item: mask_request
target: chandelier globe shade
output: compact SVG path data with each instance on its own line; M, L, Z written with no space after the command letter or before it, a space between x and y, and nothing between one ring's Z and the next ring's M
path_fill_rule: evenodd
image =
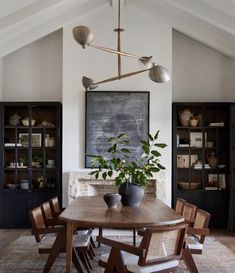
M166 83L170 81L170 75L167 69L164 67L160 65L157 65L153 64L153 65L149 72L149 78L153 81L159 83Z
M73 28L73 36L74 38L77 42L79 44L84 48L85 48L85 46L89 44L93 40L94 36L93 34L88 27L84 26L76 26L78 27Z

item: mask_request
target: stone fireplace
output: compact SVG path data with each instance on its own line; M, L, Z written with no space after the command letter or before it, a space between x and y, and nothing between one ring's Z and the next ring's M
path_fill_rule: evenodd
M69 203L74 199L79 196L87 196L102 195L108 192L117 192L117 188L114 183L114 180L110 179L100 179L96 180L94 176L89 175L86 171L82 172L69 172L68 191L68 201ZM157 197L164 201L165 197L165 184L164 186L165 178L165 174L163 171L161 176L160 174L155 178L151 180L149 184L145 188L145 194L153 197Z

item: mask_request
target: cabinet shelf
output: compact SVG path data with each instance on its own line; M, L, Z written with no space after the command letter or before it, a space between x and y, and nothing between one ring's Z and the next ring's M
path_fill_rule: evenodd
M225 209L228 207L229 195L225 193L229 192L230 166L230 152L235 150L235 143L232 139L233 147L230 143L230 129L228 125L230 124L230 103L173 103L173 107L172 111L173 115L172 132L173 146L173 161L172 184L173 207L177 198L182 198L211 213L211 225L217 227L226 227L228 220L228 211ZM192 114L199 119L199 126L181 126L192 124L189 119ZM209 186L218 187L218 189L204 189ZM191 181L195 183L192 189L190 185ZM202 168L193 168L194 164ZM216 166L216 168L208 168L208 166ZM179 147L180 144L185 145L184 147ZM208 125L213 123L215 126ZM220 168L217 165L224 166ZM179 168L184 166L188 168Z
M62 148L61 123L62 125L62 107L60 102L0 102L0 113L2 118L0 120L0 137L1 149L0 164L3 168L0 168L0 228L22 228L29 227L28 211L33 208L38 206L43 202L57 195L61 203L61 198L62 162L61 158ZM46 168L47 164L52 164L54 168ZM34 125L30 125L32 120L34 120ZM15 204L19 204L16 211ZM16 218L11 215L20 215ZM29 119L29 122L24 121ZM18 166L25 166L24 168Z

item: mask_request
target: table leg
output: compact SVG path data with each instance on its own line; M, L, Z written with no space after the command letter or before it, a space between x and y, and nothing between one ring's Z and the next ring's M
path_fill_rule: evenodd
M66 273L71 273L72 265L72 255L73 239L73 235L74 227L72 223L67 223L66 238Z

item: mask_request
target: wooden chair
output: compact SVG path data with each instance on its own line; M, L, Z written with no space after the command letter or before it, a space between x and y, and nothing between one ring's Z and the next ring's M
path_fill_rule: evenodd
M207 212L201 209L198 209L196 215L193 227L189 227L187 231L187 235L185 247L183 250L183 254L182 257L190 272L194 273L198 273L198 271L195 263L193 259L192 254L202 254L203 246L203 244L205 240L206 235L209 235L209 230L208 228L211 215Z
M176 202L175 211L181 215L182 215L183 209L186 202L187 201L181 198L177 198Z
M29 212L30 221L32 226L32 232L35 236L36 242L39 242L39 254L49 254L47 261L44 268L43 273L48 273L50 270L57 256L62 252L66 252L66 229L64 226L56 227L48 227L45 225L41 207L37 207ZM90 262L88 258L87 252L89 251L90 245L90 235L74 235L74 240L72 252L72 261L76 268L79 273L83 273L83 271L78 258L79 257L87 272L90 273L92 268Z
M186 202L185 203L183 207L182 214L180 214L184 217L186 224L187 222L189 226L192 226L194 222L197 209L197 206L194 205L190 203Z
M49 200L50 208L51 206L52 215L54 218L58 218L58 217L63 210L60 205L59 202L58 198L57 196Z
M65 222L62 221L58 219L58 214L57 217L54 217L53 214L50 203L49 201L45 201L41 206L42 213L45 225L47 226L45 227L61 225L65 225Z
M105 272L114 272L118 273L133 272L139 273L144 272L159 272L163 273L170 272L176 272L184 243L187 229L187 224L177 224L179 225L146 228L145 233L139 247L135 247L131 245L125 244L102 237L97 237L97 241L109 246L111 246L111 250L110 254L101 255L99 263L100 266L105 268Z

